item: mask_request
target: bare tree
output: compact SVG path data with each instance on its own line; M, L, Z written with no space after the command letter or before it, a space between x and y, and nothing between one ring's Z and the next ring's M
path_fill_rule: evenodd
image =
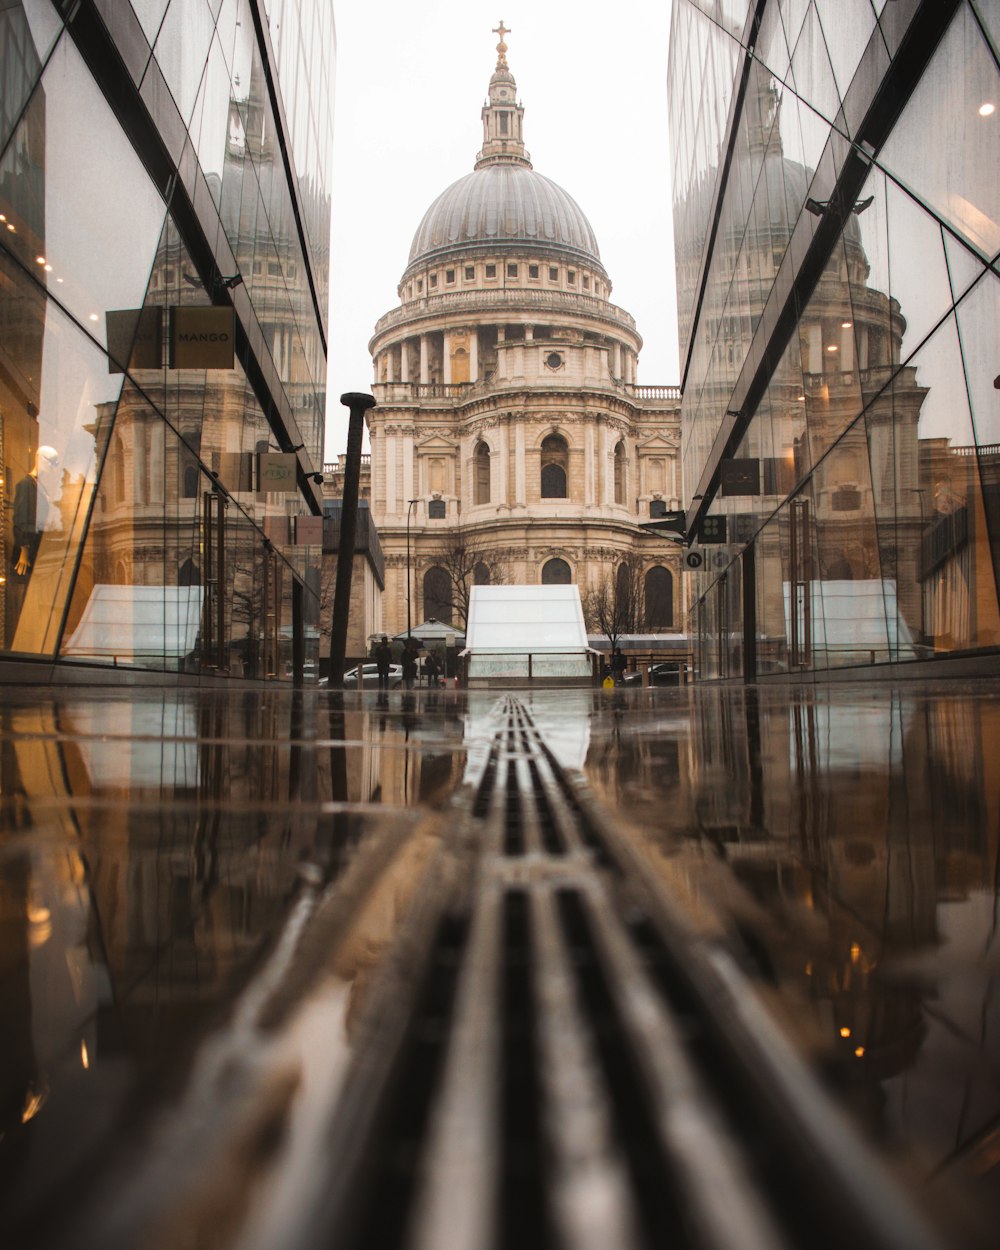
M447 574L449 584L447 590L442 579L437 599L438 606L450 609L453 615L453 622L467 628L472 586L479 584L504 585L512 581L511 554L510 549L492 547L481 534L459 527L444 534L440 545L433 555L436 565Z
M622 559L614 574L584 593L581 601L588 630L602 633L607 637L612 650L619 645L620 639L625 635L640 632L645 622L644 583L641 559L630 554Z

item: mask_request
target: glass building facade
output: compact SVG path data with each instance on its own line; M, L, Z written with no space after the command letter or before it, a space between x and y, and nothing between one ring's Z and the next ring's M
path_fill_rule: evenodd
M1000 5L980 0L674 0L669 74L680 343L683 380L683 463L688 531L702 561L691 598L700 678L856 674L873 666L933 663L933 671L997 672L1000 655L1000 74Z
M289 678L315 667L322 540L321 477L325 395L334 39L332 6L322 0L19 0L0 9L0 657L201 675Z

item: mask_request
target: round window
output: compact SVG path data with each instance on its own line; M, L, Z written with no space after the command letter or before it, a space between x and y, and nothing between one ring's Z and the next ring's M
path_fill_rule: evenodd
M563 365L563 358L561 354L557 352L550 352L546 358L546 365L552 369L557 369Z

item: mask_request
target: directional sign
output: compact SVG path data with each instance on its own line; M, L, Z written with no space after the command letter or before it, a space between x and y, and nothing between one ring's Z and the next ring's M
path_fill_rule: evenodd
M727 515L708 515L700 518L698 525L698 541L703 544L722 544L727 542Z

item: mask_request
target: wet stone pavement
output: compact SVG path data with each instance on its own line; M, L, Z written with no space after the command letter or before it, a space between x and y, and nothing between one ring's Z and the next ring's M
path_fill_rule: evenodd
M564 1026L513 1026L533 992L552 1003L605 996L629 1015L620 964L595 961L605 980L577 981L578 946L537 976L512 957L494 974L487 954L492 924L514 951L557 949L536 886L568 934L588 926L571 893L588 900L597 944L616 899L665 898L693 943L726 953L756 1005L939 1240L927 1244L986 1247L1000 1211L1000 911L1000 685L982 684L608 691L433 692L206 691L2 689L0 709L0 1244L12 1247L123 1247L492 1246L654 1245L673 1217L651 1207L626 1116L579 1105L565 1074L600 1067L608 1028L596 1026L590 1051ZM342 1172L353 1142L383 1134L396 1154L351 1181L377 1195L363 1213L321 1179ZM822 1217L780 1212L754 1244L823 1246ZM469 1179L444 1127L453 1108L456 1121L483 1120L481 1152L498 1160ZM603 895L600 840L571 832L591 813L637 884ZM748 1156L749 1189L773 1186L738 1118L718 1135ZM564 1167L558 1141L574 1115L599 1144ZM677 1245L726 1245L727 1231L691 1219ZM489 784L503 767L508 802L494 830ZM386 1073L407 1090L398 1110L381 1111ZM416 1036L401 1005L411 993L430 1013ZM639 1195L634 1212L613 1194L630 1187ZM499 869L481 866L492 837ZM474 976L457 966L467 940ZM532 1047L549 1056L534 1075ZM464 912L443 900L475 897ZM420 1038L437 1032L434 1057Z

